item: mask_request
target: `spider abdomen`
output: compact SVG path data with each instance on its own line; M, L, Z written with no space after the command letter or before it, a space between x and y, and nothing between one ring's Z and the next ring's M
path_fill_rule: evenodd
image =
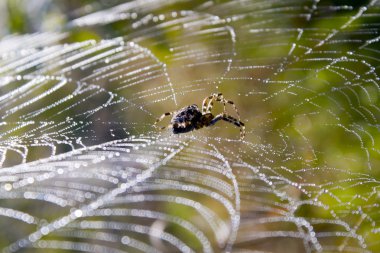
M197 121L198 123L200 119L202 115L202 114L196 104L181 108L174 116L171 121L173 132L175 134L185 133L193 130L197 128Z

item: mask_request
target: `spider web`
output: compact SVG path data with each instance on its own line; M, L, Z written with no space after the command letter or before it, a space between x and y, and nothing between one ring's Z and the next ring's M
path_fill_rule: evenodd
M379 180L379 79L378 74L379 9L378 1L339 1L158 1L138 0L121 4L74 19L61 31L9 36L0 40L0 114L1 118L0 223L4 229L0 232L0 245L4 252L196 252L283 252L285 247L288 252L376 252L380 251ZM213 92L221 92L237 105L247 130L245 141L239 141L239 130L231 124L221 122L212 127L177 136L151 127L158 115L201 101ZM80 41L75 40L76 31L89 31L97 35L99 39ZM222 108L215 106L213 112Z

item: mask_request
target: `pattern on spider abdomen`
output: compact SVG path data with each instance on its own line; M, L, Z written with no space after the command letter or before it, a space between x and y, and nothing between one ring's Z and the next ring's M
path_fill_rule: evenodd
M197 124L202 116L202 114L199 109L197 105L193 104L193 105L188 106L181 109L174 116L171 121L171 124L173 128L173 133L176 134L183 133L191 131L195 129Z

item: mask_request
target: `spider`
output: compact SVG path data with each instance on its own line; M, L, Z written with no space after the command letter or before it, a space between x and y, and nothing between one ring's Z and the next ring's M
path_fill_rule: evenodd
M202 109L202 113L196 104L190 105L183 108L177 111L171 112L167 112L163 114L155 121L154 126L168 116L174 115L172 118L170 123L167 127L172 128L174 134L184 133L199 129L205 127L211 126L220 120L223 120L233 124L240 128L240 139L243 139L245 135L245 127L244 123L240 121L240 116L238 111L233 101L227 100L223 97L222 93L214 93L207 97L203 100ZM214 100L223 104L223 113L218 114L215 116L210 112L213 107ZM226 104L232 105L239 119L237 119L227 114L226 109ZM160 129L165 129L165 127L160 127Z

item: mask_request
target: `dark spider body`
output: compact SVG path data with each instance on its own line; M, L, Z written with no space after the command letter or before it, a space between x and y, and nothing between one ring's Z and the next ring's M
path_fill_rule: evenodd
M173 116L173 117L170 124L172 125L174 135L175 134L185 133L195 129L197 124L202 116L202 114L199 109L197 105L194 104L183 108L179 110L177 114Z
M199 129L205 126L208 126L214 117L211 113L209 113L202 115L202 112L201 112L196 104L194 104L183 108L179 110L177 114L172 118L171 123L173 129L173 133L176 134L184 133L192 131L196 129Z
M169 112L162 114L160 118L155 121L154 126L163 119L168 116L174 115L172 118L168 127L172 129L174 134L179 134L188 132L202 128L214 125L217 121L223 120L233 124L240 128L240 138L243 139L245 135L245 128L244 123L240 121L240 118L237 119L229 115L226 111L226 105L229 104L234 108L237 115L239 116L238 111L233 101L226 100L221 93L214 93L204 99L202 106L202 112L196 104L191 105L174 112ZM219 102L223 104L223 113L218 114L214 116L211 112L213 105L213 101ZM162 127L159 129L164 129L167 127Z

